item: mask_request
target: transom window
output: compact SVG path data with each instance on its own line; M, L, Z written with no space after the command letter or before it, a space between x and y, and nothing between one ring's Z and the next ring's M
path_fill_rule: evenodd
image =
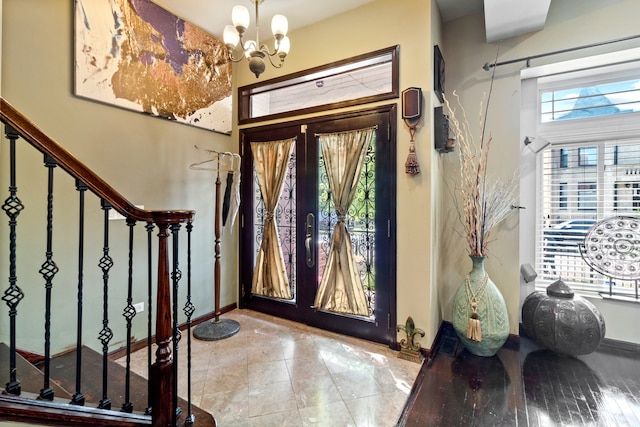
M239 88L238 105L239 124L242 124L289 116L293 113L297 115L354 105L397 98L399 93L399 49L397 45L322 66L274 79Z
M640 112L640 79L628 80L582 87L574 87L560 90L546 91L541 94L541 122L549 122L559 120L567 120L636 112Z

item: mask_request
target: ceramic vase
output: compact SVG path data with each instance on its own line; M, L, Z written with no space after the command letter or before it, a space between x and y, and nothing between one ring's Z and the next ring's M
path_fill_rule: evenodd
M472 268L468 275L468 286L466 278L456 292L453 303L453 327L464 346L473 354L487 357L494 356L504 344L509 334L508 311L503 296L486 272L484 266L485 257L472 257ZM474 317L479 321L482 339L477 341L468 337L469 322L472 317L472 309L469 298L473 295L478 295L478 303Z

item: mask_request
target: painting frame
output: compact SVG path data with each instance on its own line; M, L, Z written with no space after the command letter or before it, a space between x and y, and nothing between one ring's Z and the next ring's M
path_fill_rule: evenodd
M445 82L445 62L443 58L442 54L438 45L434 45L434 91L440 102L444 102Z
M149 0L74 0L74 64L73 91L75 96L227 135L232 133L232 66L225 44L198 27L180 18Z

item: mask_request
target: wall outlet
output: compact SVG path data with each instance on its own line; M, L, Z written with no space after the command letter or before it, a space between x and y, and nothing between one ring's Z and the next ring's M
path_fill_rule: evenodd
M110 209L109 212L109 217L108 215L109 220L124 220L125 218L124 216L119 213L114 209Z
M139 313L144 311L144 302L140 302L133 305L134 308L136 313Z
M114 209L110 209L112 210L109 210L109 220L124 220L125 218L124 216L119 213ZM144 205L135 205L136 207L140 209L144 209Z

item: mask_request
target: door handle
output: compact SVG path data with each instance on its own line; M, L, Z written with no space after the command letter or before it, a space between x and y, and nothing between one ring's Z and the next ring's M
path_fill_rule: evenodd
M314 267L315 263L315 244L314 240L315 232L315 217L313 213L308 213L306 219L305 247L306 251L306 263L308 267Z

